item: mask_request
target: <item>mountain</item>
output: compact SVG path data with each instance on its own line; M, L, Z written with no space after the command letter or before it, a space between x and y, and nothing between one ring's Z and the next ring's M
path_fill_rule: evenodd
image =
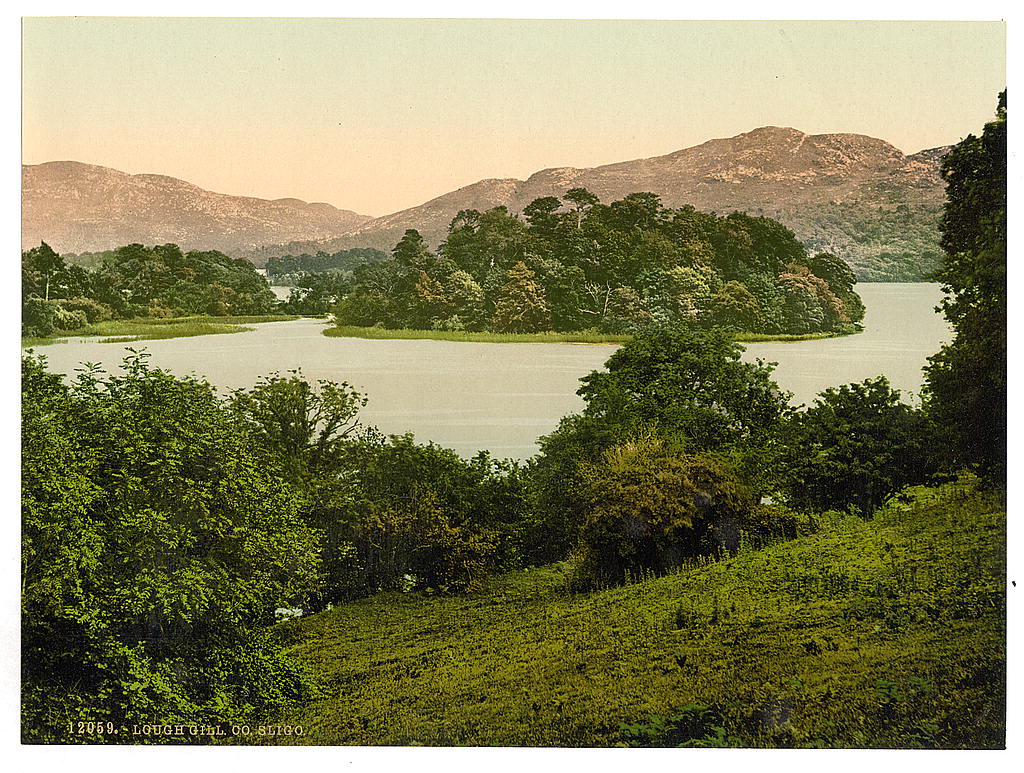
M789 227L813 251L830 250L848 261L862 280L913 280L936 268L941 258L937 226L945 196L945 187L938 170L948 147L926 150L909 156L883 140L856 134L809 135L792 128L764 127L731 138L714 140L661 156L584 169L569 167L545 169L525 179L486 179L445 194L421 205L365 222L347 235L321 244L297 243L250 253L257 261L285 251L330 251L358 246L390 250L408 228L416 228L434 246L443 241L449 223L460 209L487 209L501 204L516 214L538 196L560 196L572 187L585 187L607 203L633 192L657 192L666 206L692 205L698 209L723 214L736 210L776 218Z
M310 204L294 199L264 200L211 193L174 178L152 175L129 175L111 169L72 162L59 162L23 167L23 248L37 245L42 238L59 251L101 250L131 242L153 243L174 242L185 248L218 249L251 258L260 266L273 256L370 247L390 251L408 228L416 228L435 248L445 237L449 223L461 209L484 210L501 204L516 214L538 196L561 196L572 187L585 187L607 203L634 192L656 192L667 207L690 206L723 214L736 210L780 219L813 251L830 250L850 263L861 280L915 280L937 267L941 259L937 227L946 191L938 171L948 146L907 155L883 140L856 134L809 135L792 128L764 127L726 139L716 139L665 155L589 168L560 167L538 171L527 179L485 179L408 209L373 219L324 204Z
M176 178L152 174L128 174L110 168L69 161L22 166L22 250L37 246L42 239L59 252L102 251L135 242L146 244L174 243L185 249L213 249L230 252L298 239L327 239L351 230L371 218L322 203L309 203L293 198L270 200L213 193Z

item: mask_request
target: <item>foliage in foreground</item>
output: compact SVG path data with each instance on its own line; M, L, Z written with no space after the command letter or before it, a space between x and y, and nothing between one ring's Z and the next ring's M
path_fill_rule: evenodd
M847 510L869 515L891 495L909 485L924 483L938 471L937 430L926 411L901 402L899 391L891 388L886 378L880 376L858 383L829 388L819 394L812 406L789 416L781 433L781 450L778 465L779 482L790 505L807 510Z
M659 454L666 465L694 466L692 455L714 455L697 465L717 467L719 481L737 480L724 488L749 487L743 509L759 500L774 451L778 429L788 410L786 397L771 380L771 366L762 362L748 363L740 360L741 349L725 331L674 328L641 332L610 356L604 369L585 376L578 392L587 403L582 413L565 417L554 432L540 439L540 453L530 464L536 492L536 520L543 525L549 561L561 558L578 537L583 524L601 507L584 478L606 462L609 450L633 437L655 436L672 447L671 452ZM636 496L632 503L623 501L616 506L626 512L631 507L646 508ZM644 485L631 490L642 497ZM729 518L740 514L738 510L730 508ZM700 491L713 500L713 491ZM693 555L689 548L679 555Z
M730 560L690 565L669 576L584 595L567 594L565 569L555 566L495 578L477 595L441 598L391 592L284 625L293 656L321 673L328 686L324 698L282 718L305 728L302 744L530 745L565 746L661 745L783 747L1000 748L1004 742L1005 656L1005 520L1001 503L966 479L937 489L915 488L869 519L823 515L815 532L757 550L744 549Z
M940 226L945 259L937 274L946 295L941 308L956 332L953 340L930 359L926 372L926 397L936 421L948 430L948 456L954 465L977 465L982 473L997 481L1005 480L1007 445L1007 135L1006 91L999 95L996 119L986 125L981 137L970 135L953 148L943 161L942 174L947 183L947 201Z
M22 379L22 641L23 739L27 742L71 742L66 722L78 718L122 724L155 721L187 724L238 719L279 709L310 696L313 683L262 634L279 606L301 605L318 588L318 535L299 518L298 498L254 439L223 407L208 383L148 368L142 355L127 358L124 375L108 375L86 368L69 386L45 370L45 358L24 357Z

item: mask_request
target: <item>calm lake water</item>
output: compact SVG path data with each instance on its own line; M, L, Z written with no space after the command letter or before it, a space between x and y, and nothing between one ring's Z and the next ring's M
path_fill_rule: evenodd
M374 340L323 337L323 321L307 319L259 325L249 333L149 341L132 344L104 344L85 338L43 348L53 371L71 374L83 362L96 362L109 370L118 367L129 345L151 352L151 364L178 374L194 373L225 389L251 386L261 375L300 368L307 378L346 381L370 398L361 419L388 433L413 432L420 442L432 441L467 455L484 448L501 457L527 458L536 452L536 438L551 431L562 416L579 411L583 403L575 393L579 378L603 366L614 345L465 343L423 340ZM793 404L809 403L824 388L884 374L896 388L913 393L920 389L924 361L952 336L942 317L933 311L942 294L935 284L863 284L856 286L868 309L863 334L808 342L748 344L745 358L778 362L775 377L781 388L793 393Z

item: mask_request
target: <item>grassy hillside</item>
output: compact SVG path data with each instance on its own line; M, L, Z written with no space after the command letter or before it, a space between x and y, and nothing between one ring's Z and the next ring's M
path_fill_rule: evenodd
M384 594L276 627L294 657L318 671L324 680L323 698L282 720L303 726L305 735L285 740L317 744L536 745L576 746L679 745L898 747L1000 747L1003 743L1005 684L1004 601L1005 521L1000 502L967 480L934 489L917 489L870 520L824 515L799 538L760 549L746 548L730 559L687 567L675 574L589 594L569 594L565 567L552 566L505 575L472 596L443 598L420 594Z

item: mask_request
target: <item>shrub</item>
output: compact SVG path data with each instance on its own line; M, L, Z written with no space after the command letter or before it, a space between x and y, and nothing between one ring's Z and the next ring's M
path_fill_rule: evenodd
M29 337L46 337L54 331L56 318L56 305L37 297L31 297L23 301L22 310L22 336Z
M793 415L783 431L782 482L789 503L806 510L854 509L867 516L894 493L907 486L925 482L937 469L935 461L935 430L925 413L900 401L900 394L882 376L862 382L828 389L821 393L811 408Z
M111 319L113 315L113 311L110 306L90 298L84 297L78 297L60 301L60 305L68 311L74 311L81 312L85 315L87 322L91 324Z
M484 452L467 461L453 451L430 444L417 445L411 435L384 437L370 433L351 446L343 465L352 484L353 497L347 508L338 511L336 527L327 529L355 556L342 571L347 573L331 591L336 598L373 592L379 589L399 589L408 584L407 575L414 575L414 587L456 591L472 588L487 575L522 565L523 526L529 510L528 492L518 464L494 461Z
M80 311L68 311L61 305L55 306L54 322L54 326L57 330L66 331L71 331L80 329L87 325L87 318L84 312Z
M582 469L588 505L580 533L581 578L597 583L618 583L630 575L666 571L697 555L737 549L741 525L752 507L751 494L724 462L712 456L685 454L658 436L649 433L629 439L609 449L598 464L585 464Z
M103 720L119 724L155 720L177 723L220 722L253 711L268 711L309 687L299 673L259 637L278 606L302 604L318 587L317 535L298 518L296 496L243 423L227 410L208 383L151 369L138 353L124 360L124 376L86 370L69 386L45 370L45 358L23 358L22 474L23 562L22 626L23 738L31 742L68 741L63 725L53 718Z

